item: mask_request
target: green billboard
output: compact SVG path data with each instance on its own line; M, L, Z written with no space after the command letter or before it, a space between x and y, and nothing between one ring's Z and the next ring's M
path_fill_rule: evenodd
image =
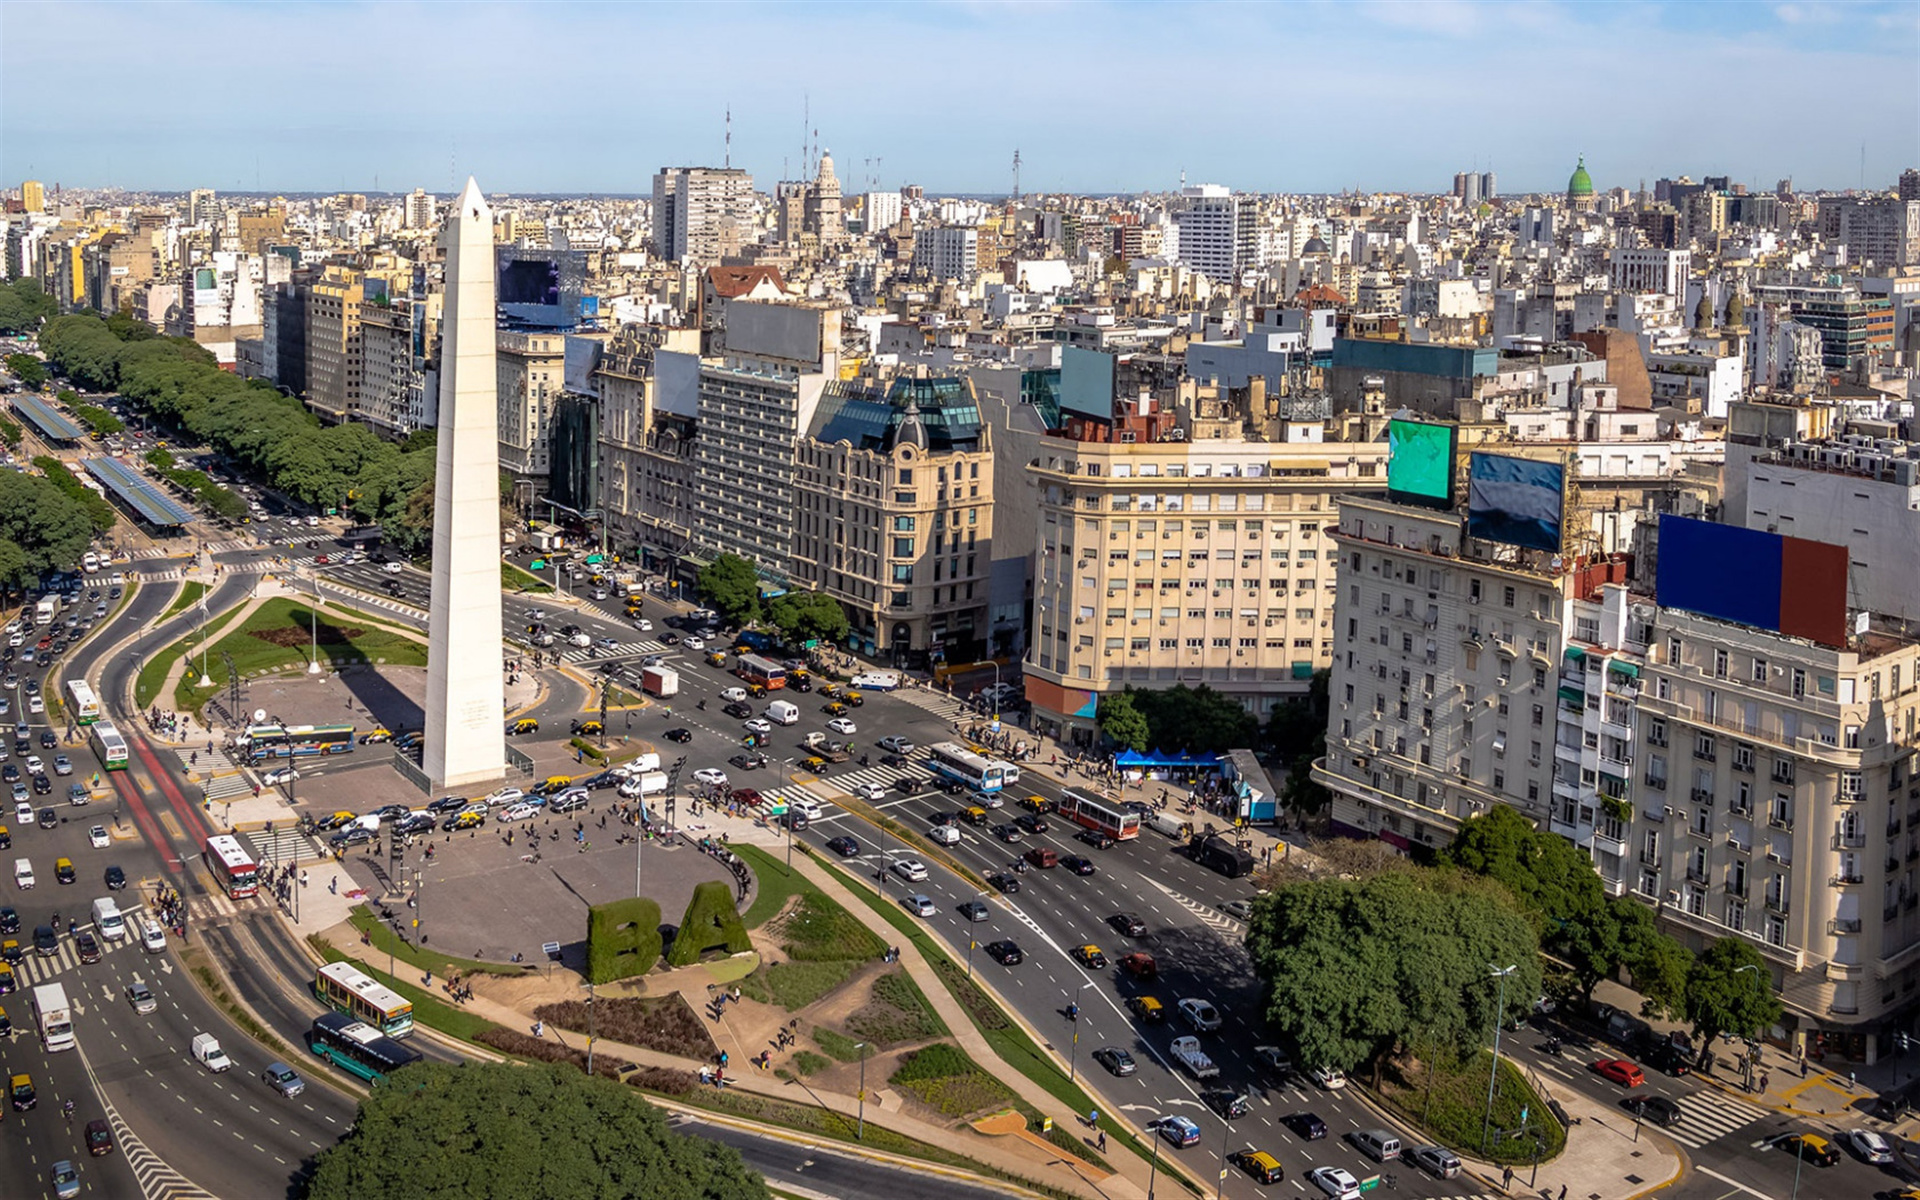
M1388 424L1389 459L1387 480L1389 497L1397 501L1444 509L1453 507L1455 500L1455 467L1457 426L1395 419Z

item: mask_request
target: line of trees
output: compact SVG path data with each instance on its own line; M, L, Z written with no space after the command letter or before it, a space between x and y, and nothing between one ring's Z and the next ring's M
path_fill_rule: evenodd
M840 604L831 597L820 592L787 592L769 599L762 599L758 574L751 562L737 555L722 553L699 572L696 581L703 602L730 623L742 627L761 620L777 629L787 642L798 645L812 639L835 644L846 637L850 625Z
M284 396L262 381L246 381L219 369L212 356L189 339L159 337L152 328L122 313L104 320L88 313L50 319L40 333L40 346L50 361L76 382L92 390L115 391L155 421L209 443L240 466L300 503L322 508L343 507L359 522L381 524L389 541L408 555L419 552L430 540L435 455L433 431L423 431L396 446L358 424L324 427L298 400ZM195 472L175 479L223 515L238 520L246 511L242 501L218 499L213 483Z

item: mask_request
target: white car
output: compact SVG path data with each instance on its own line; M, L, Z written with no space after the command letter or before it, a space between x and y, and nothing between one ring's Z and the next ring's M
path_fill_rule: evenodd
M495 818L499 821L504 822L525 820L536 816L540 811L540 807L524 802L519 802L508 807Z
M937 844L952 846L957 844L961 839L960 831L957 825L947 824L930 827L927 835L929 840Z
M702 768L694 771L694 779L703 784L715 787L724 787L728 785L729 778L726 772L716 768Z
M853 720L843 717L837 717L827 723L828 730L846 736L857 734L857 726Z
M852 794L871 802L881 802L887 797L887 789L882 785L875 783L854 783L851 788Z
M928 872L923 863L915 859L904 859L893 862L890 869L902 878L910 882L921 882L928 879Z
M585 648L590 647L593 643L592 635L582 632L571 635L568 639L569 643L578 648Z
M763 718L752 718L743 722L743 727L749 731L762 734L771 733L772 726L770 722Z
M1359 1200L1360 1192L1358 1181L1349 1171L1335 1167L1319 1167L1309 1172L1307 1178L1331 1200Z
M298 780L301 776L299 769L290 765L270 770L262 776L262 782L264 786L277 786L284 783Z
M1311 1074L1314 1082L1324 1090L1336 1090L1346 1087L1347 1081L1343 1072L1338 1069L1323 1066L1314 1068Z
M31 774L44 773L44 763L38 755L29 755L24 761L24 769Z
M719 695L719 699L724 702L745 702L748 698L748 694L744 688L735 686L724 689Z
M96 825L89 829L89 841L91 848L106 849L110 844L109 836L104 826Z
M705 649L706 644L705 640L697 636L689 636L684 638L681 644L688 650L697 652Z
M1184 1019L1197 1031L1206 1032L1218 1031L1223 1026L1223 1018L1219 1010L1210 1002L1204 999L1190 997L1179 1000L1177 1006Z
M524 799L525 795L524 790L509 786L495 791L484 798L484 803L490 808L495 808L506 805L510 805Z
M1846 1138L1854 1151L1864 1162L1877 1165L1890 1164L1895 1160L1890 1145L1885 1138L1874 1132L1862 1129L1853 1129L1846 1134Z
M402 573L404 569L404 565L397 561L390 561L383 565L382 569L385 573L392 574L397 574Z
M890 752L904 755L909 754L915 749L915 744L907 738L895 735L881 738L878 743L881 749Z
M44 700L41 695L36 694L29 697L27 706L29 714L43 714L45 711L45 705Z
M642 618L635 618L632 623L637 631L646 632L651 632L653 629L653 624L650 619Z
M31 828L35 821L35 814L32 804L25 800L16 801L15 819L22 828Z
M799 798L788 801L788 806L791 811L805 818L809 821L816 821L821 819L823 814L822 806L816 801L806 798Z

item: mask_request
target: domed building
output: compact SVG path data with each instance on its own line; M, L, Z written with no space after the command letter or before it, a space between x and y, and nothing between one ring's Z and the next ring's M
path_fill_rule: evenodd
M1592 211L1597 203L1592 181L1584 164L1584 156L1581 156L1575 170L1571 175L1567 189L1567 202L1574 211Z

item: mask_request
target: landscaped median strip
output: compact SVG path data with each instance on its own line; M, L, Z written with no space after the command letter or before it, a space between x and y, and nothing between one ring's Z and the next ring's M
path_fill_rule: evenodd
M1111 1120L1111 1107L1097 1102L1058 1070L1057 1060L1046 1054L1021 1026L976 983L966 978L965 971L931 930L830 864L805 851L800 870L818 869L861 900L911 943L937 974L995 1056L1077 1114L1101 1107L1104 1114L1101 1127L1145 1162L1154 1155L1129 1129ZM782 873L785 865L757 847L735 843L731 848L747 860L761 875ZM1162 1154L1159 1170L1200 1195L1201 1185L1185 1175L1176 1159ZM1056 1125L1049 1140L1065 1148L1063 1137L1078 1144L1079 1138Z

